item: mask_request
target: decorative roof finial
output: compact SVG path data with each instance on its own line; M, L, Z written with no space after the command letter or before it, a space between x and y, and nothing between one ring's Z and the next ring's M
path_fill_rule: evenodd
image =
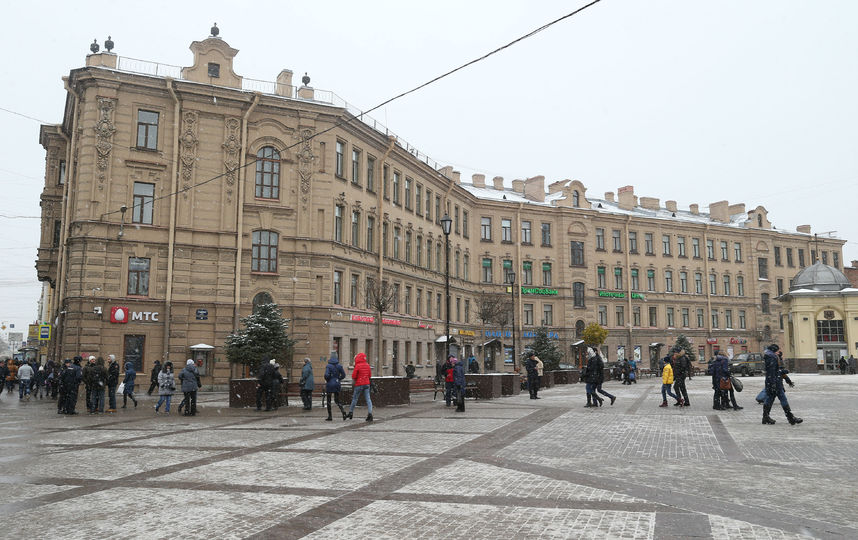
M305 85L303 86L308 86L311 80L306 71L305 74L302 78L302 83Z
M104 45L105 49L109 52L113 49L115 44L112 40L111 36L109 35Z
M212 38L213 37L217 37L219 34L219 28L218 28L216 23L214 23L210 30Z
M90 49L93 54L97 53L100 49L99 43L98 45L97 40L98 39L94 39L92 44L90 45Z

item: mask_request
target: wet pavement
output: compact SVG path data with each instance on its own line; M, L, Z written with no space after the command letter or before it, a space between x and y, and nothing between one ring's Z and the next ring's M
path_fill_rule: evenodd
M793 375L796 387L787 391L793 411L806 422L790 427L777 404L773 409L774 426L761 426L761 407L753 401L764 380L760 377L745 378L745 391L736 395L743 411L712 411L710 382L702 376L687 383L693 406L660 408L660 381L652 377L630 387L609 381L604 389L619 396L615 405L584 409L584 385L559 386L542 391L540 401L524 395L488 401L468 401L464 415L431 400L432 393L414 394L412 406L374 409L375 423L364 423L365 407L357 408L354 420L326 422L317 397L310 413L295 405L272 412L228 408L226 393L201 394L198 417L155 414L155 397L141 396L139 406L111 414L87 415L81 401L76 416L57 415L55 401L45 400L18 401L17 393L0 395L0 513L6 538L351 538L858 538L858 427L856 423L858 376Z

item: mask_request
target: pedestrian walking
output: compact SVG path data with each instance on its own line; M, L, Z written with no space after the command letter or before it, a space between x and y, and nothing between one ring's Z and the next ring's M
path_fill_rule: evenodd
M663 402L660 407L668 407L667 398L668 395L675 399L681 406L682 400L671 392L671 387L674 382L674 377L673 373L672 360L671 356L667 356L663 359L664 363L662 370L662 392Z
M847 360L842 356L841 356L838 362L838 364L840 371L843 376L844 374L845 376L848 365Z
M454 387L454 382L453 365L452 361L454 357L450 354L443 365L444 387L445 405L449 408L451 405Z
M775 397L777 397L790 424L794 425L802 423L803 419L795 416L792 412L790 407L783 387L784 377L790 372L780 365L780 358L777 353L781 350L777 344L770 344L764 353L765 371L766 400L763 405L763 413L762 424L766 425L775 424L775 420L770 417L770 413ZM793 381L789 381L790 388L794 386Z
M314 389L314 379L311 359L305 356L304 360L301 377L299 381L300 393L303 404L303 410L308 411L312 409L312 393Z
M339 399L339 395L341 390L341 380L345 378L346 374L342 366L339 362L337 353L334 350L331 354L325 369L324 378L326 382L325 388L328 414L326 421L332 421L332 413L331 402L333 397L334 402L341 412L344 422L348 416L343 407Z
M595 350L597 364L596 368L598 372L594 396L597 393L605 396L610 399L610 405L613 405L616 400L616 396L607 392L601 388L604 381L604 362L597 350ZM604 400L599 397L599 406L601 407Z
M184 416L193 416L197 414L197 391L200 386L199 373L192 359L187 359L185 367L179 375L179 379L181 382L181 389L184 394L184 398L183 402L185 410ZM182 405L180 403L180 413Z
M45 389L45 394L45 398L49 394L45 388L46 380L46 369L40 365L33 378L33 388L32 395L38 398L38 399L42 399L43 389Z
M712 378L713 398L713 410L725 410L728 399L724 394L721 388L721 380L727 376L729 369L727 359L719 354L712 358L708 371Z
M81 357L76 356L74 360L65 359L66 366L61 375L60 382L61 387L60 391L62 395L61 403L58 412L62 414L73 415L77 414L75 410L78 393L78 388L82 379L82 375L78 368ZM73 363L78 361L78 364Z
M273 370L271 378L271 386L269 394L269 409L273 408L275 411L279 409L280 399L280 389L284 381L283 377L279 370L280 366L276 361L273 364Z
M17 371L18 382L19 386L19 399L24 399L29 400L30 394L30 384L34 373L32 368L28 363L24 363Z
M7 377L11 374L8 365L9 361L9 357L5 357L0 360L0 395L1 395L6 386Z
M147 395L151 395L156 388L160 389L159 377L162 370L161 363L159 360L155 360L153 367L150 373L150 385L147 391Z
M530 395L530 399L539 399L538 394L540 384L540 372L543 365L541 361L534 352L531 351L525 364L527 375L527 383Z
M676 367L674 375L674 391L682 400L682 405L686 406L690 406L690 402L685 383L686 379L691 380L692 369L690 361L686 355L685 350L676 345L672 350L672 357L673 363ZM680 403L676 403L675 406L680 406Z
M135 409L137 407L138 403L134 395L134 388L136 376L136 372L133 366L132 362L125 362L125 375L123 381L124 388L123 389L123 410L127 405L127 400L130 398L134 404Z
M91 414L100 413L104 412L105 389L108 378L108 374L103 357L98 357L90 371L90 376L92 388L91 391Z
M587 402L584 408L599 407L602 401L600 397L596 394L596 389L599 383L604 377L604 367L603 362L596 352L593 348L588 347L586 352L588 359L585 367L584 374Z
M453 382L457 405L456 412L465 412L465 392L466 384L464 364L455 357L452 358L453 369Z
M367 405L368 411L368 415L365 422L373 422L372 405L370 394L371 384L371 369L367 361L365 353L360 352L355 355L354 362L355 364L351 376L353 380L353 395L347 418L351 420L360 395L363 395Z
M858 369L858 360L853 356L855 355L850 354L850 356L847 361L849 373L854 375Z
M636 384L638 376L637 362L632 358L629 362L630 372L629 376L630 384Z
M262 410L262 405L264 400L266 407L266 411L272 410L271 396L272 386L274 375L274 366L277 365L275 359L271 359L267 362L263 361L257 372L256 403L256 411ZM182 405L180 405L180 413Z
M107 380L108 406L107 413L116 413L116 390L119 383L120 368L115 356L112 354L108 354Z
M172 362L166 361L158 375L159 400L155 406L155 412L158 413L161 405L165 404L164 414L169 414L171 404L171 400L176 388Z
M92 392L93 390L91 373L95 365L96 357L91 355L88 358L82 369L82 378L85 389L85 401L88 414L92 412Z

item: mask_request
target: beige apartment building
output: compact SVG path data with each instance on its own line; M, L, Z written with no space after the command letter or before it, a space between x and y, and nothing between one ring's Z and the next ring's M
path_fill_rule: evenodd
M384 375L403 374L406 364L416 364L418 377L431 375L446 346L445 239L440 218L451 216L449 273L451 345L460 354L486 355L493 370L513 370L512 326L479 319L479 305L491 294L514 302L515 335L519 354L543 324L571 364L578 361L580 331L594 320L610 330L605 352L609 361L636 356L648 364L681 334L687 335L705 358L717 350L755 350L784 336L778 296L789 290L789 278L817 259L840 268L843 239L815 238L807 225L793 232L774 228L764 208L715 201L706 214L695 204L682 211L675 201L636 196L632 185L594 198L580 180L545 183L543 176L509 181L476 175L467 183L450 167L442 167L333 94L313 89L306 74L296 86L290 70L282 70L273 82L250 80L234 73L232 63L237 51L215 34L191 45L193 65L182 68L94 52L64 79L67 98L62 124L42 126L40 141L46 151L45 187L42 196L42 237L36 265L39 279L50 284L46 321L54 324L50 357L113 353L147 371L155 360L197 358L208 384L221 384L240 373L226 361L223 341L256 304L275 301L289 320L297 358L308 356L319 366L333 348L346 359L363 350ZM372 283L386 283L395 294L380 326L367 298ZM514 269L515 287L506 284Z

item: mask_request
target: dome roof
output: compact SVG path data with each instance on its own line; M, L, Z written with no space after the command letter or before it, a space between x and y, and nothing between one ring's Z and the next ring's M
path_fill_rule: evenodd
M790 291L801 289L807 289L819 291L838 291L852 286L847 277L838 269L817 261L812 265L800 271L793 279L790 287Z

